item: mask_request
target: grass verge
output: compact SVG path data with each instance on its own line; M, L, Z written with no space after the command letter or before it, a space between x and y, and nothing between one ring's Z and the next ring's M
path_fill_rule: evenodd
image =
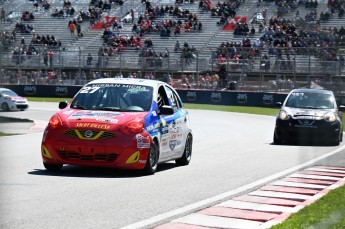
M311 228L338 229L345 229L345 186L343 186L334 190L333 190L313 204L310 205L293 214L286 220L282 223L271 227L271 229L288 229Z
M304 208L300 211L294 214L282 223L273 227L275 229L285 229L314 228L319 228L336 229L345 228L345 187L343 186L331 192L327 195L321 198L319 201ZM278 114L279 110L276 108L248 107L242 106L229 106L219 105L197 104L189 104L185 104L186 109L216 110L219 111L234 112L255 114L262 115L269 115L274 116ZM40 98L28 97L29 101L55 102L66 101L70 101L72 98ZM345 127L344 118L343 123Z

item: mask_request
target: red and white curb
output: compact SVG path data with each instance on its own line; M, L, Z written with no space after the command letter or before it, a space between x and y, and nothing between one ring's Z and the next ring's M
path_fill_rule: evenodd
M32 131L43 131L47 125L48 123L48 121L38 120L34 120L34 125L29 129Z
M269 228L274 225L282 222L286 219L293 213L297 212L304 207L316 201L330 191L345 184L345 168L341 167L315 166L292 174L277 181L275 181L247 194L236 197L216 205L190 214L173 220L165 224L154 227L156 229L199 229L214 228L249 229L257 228L262 229Z

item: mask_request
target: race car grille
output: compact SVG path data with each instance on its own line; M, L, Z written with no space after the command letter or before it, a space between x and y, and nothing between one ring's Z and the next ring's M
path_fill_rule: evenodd
M23 104L18 104L16 105L17 109L26 109L28 106L29 105Z
M64 134L68 136L75 137L80 139L89 140L94 140L105 139L114 138L115 136L113 133L105 131L97 131L83 130L79 130L71 129L65 131Z
M75 152L62 151L58 151L60 157L66 160L71 159L85 161L96 161L111 162L115 161L117 157L117 154L104 154L86 155Z

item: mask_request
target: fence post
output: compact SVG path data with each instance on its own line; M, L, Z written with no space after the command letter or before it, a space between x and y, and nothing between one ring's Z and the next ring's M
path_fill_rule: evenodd
M79 77L81 80L81 49L82 48L78 47L79 55Z

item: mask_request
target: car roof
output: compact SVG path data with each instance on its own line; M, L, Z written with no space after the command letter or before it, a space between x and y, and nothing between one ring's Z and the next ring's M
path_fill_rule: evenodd
M290 92L305 92L318 93L329 94L333 94L333 92L329 90L322 89L318 89L302 88L297 88L299 89L295 89Z
M5 88L0 88L0 91L13 91L11 89Z
M89 84L102 83L106 83L117 84L115 83L122 84L131 84L144 86L148 86L156 88L160 85L167 84L161 81L145 79L127 78L103 78L101 79L94 80L88 83Z

